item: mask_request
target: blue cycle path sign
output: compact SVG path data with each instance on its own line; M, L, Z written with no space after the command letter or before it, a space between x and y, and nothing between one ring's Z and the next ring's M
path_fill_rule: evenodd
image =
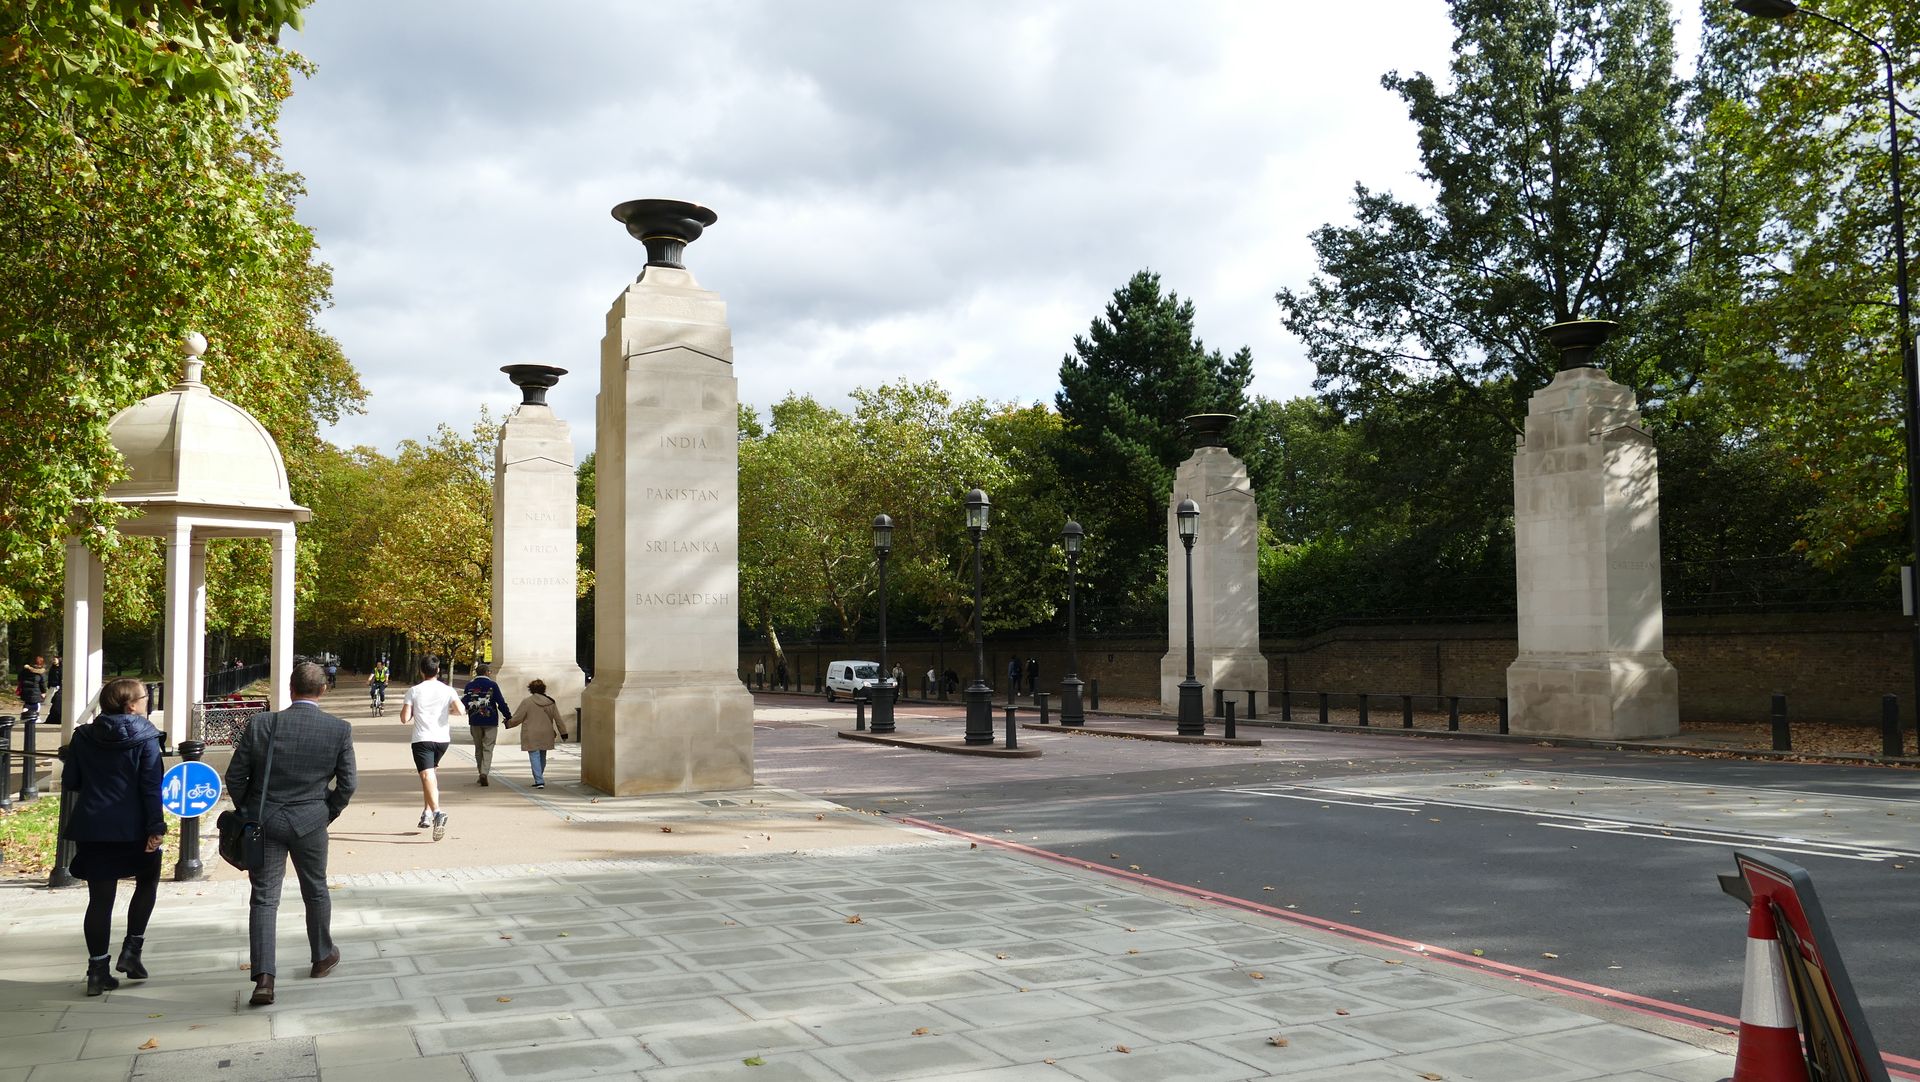
M222 792L222 782L218 772L207 763L196 761L183 761L165 771L161 788L163 808L177 817L192 818L201 816L214 808Z

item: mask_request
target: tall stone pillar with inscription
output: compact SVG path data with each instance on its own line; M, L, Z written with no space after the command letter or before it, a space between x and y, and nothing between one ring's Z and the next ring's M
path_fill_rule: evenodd
M1592 354L1618 326L1609 321L1583 320L1549 326L1543 336L1561 352L1560 369L1551 383L1534 395L1514 462L1516 559L1519 656L1507 671L1512 732L1527 735L1628 739L1673 735L1678 732L1678 676L1664 655L1657 458L1630 390L1613 382L1592 361Z
M1191 554L1196 678L1206 690L1223 689L1236 694L1249 690L1264 692L1269 688L1269 666L1259 647L1258 549L1259 516L1246 466L1225 447L1225 433L1235 418L1232 414L1199 414L1184 418L1195 450L1178 468L1167 508L1169 650L1162 658L1160 682L1163 713L1178 713L1179 687L1186 677L1186 552L1176 533L1175 509L1182 499L1193 498L1200 508L1196 541Z
M518 705L528 680L541 679L570 721L586 681L577 661L577 487L570 430L546 402L545 395L567 370L539 364L515 364L501 368L523 393L523 400L502 425L496 451L492 605L495 676L511 702Z
M683 250L717 219L707 208L674 200L646 199L619 204L612 213L648 250L642 275L613 302L603 340L597 413L594 677L583 695L582 778L587 785L617 795L737 789L753 784L752 700L736 673L738 616L737 389L724 301L700 287L681 262Z

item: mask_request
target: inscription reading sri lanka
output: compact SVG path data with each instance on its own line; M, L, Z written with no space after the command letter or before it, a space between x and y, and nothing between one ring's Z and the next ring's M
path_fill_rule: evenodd
M665 593L639 592L634 595L634 604L641 606L661 605L666 606L689 606L722 605L730 603L732 595L725 593Z
M652 553L701 553L720 554L724 550L719 542L703 540L647 540L644 551Z
M645 498L652 500L704 502L719 502L721 498L720 490L688 488L664 488L648 487L644 489Z

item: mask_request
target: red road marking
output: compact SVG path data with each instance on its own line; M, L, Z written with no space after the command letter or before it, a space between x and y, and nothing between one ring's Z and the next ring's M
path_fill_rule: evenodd
M939 823L903 816L890 816L897 821L1057 863L1082 868L1227 907L1260 914L1359 941L1383 945L1464 968L1493 973L1547 991L1572 996L1727 1035L1736 1034L1740 1023L1736 1018L1529 969L1232 896L1192 887L1125 869L1118 869L987 835L976 834ZM1891 1065L1920 1068L1920 1060L1883 1053L1883 1059ZM1900 1077L1920 1080L1920 1075L1896 1072Z

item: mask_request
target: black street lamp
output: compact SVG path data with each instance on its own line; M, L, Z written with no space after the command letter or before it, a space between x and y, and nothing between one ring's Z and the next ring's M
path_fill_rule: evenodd
M1195 636L1193 603L1192 549L1196 540L1199 506L1189 498L1183 498L1176 510L1177 530L1185 552L1186 598L1186 678L1179 686L1177 735L1200 736L1205 734L1203 688L1195 675Z
M886 570L892 544L893 523L889 515L880 514L873 521L873 544L878 566L879 604L879 656L880 678L872 688L872 733L887 734L895 731L893 704L897 690L891 678L887 655L887 607Z
M1061 722L1063 726L1084 726L1084 714L1082 706L1082 682L1078 675L1077 637L1076 632L1077 576L1077 560L1082 548L1084 530L1076 521L1069 519L1062 530L1062 543L1067 557L1069 581L1068 642L1068 673L1062 681Z
M1909 541L1908 557L1912 561L1908 599L1914 623L1912 629L1913 711L1920 716L1920 503L1916 502L1916 475L1920 473L1920 363L1912 330L1904 201L1902 184L1903 158L1899 127L1900 111L1919 116L1899 102L1895 64L1889 48L1871 36L1843 21L1800 6L1790 0L1733 0L1733 7L1747 14L1765 19L1782 19L1797 13L1834 25L1878 52L1885 67L1891 165L1891 189L1896 266L1895 272L1899 341L1902 365Z
M994 739L992 693L984 678L985 671L982 620L982 599L981 540L989 524L990 502L983 490L976 488L966 498L966 525L972 539L974 582L973 622L976 663L973 680L965 690L966 709L964 741L966 745L991 745Z

